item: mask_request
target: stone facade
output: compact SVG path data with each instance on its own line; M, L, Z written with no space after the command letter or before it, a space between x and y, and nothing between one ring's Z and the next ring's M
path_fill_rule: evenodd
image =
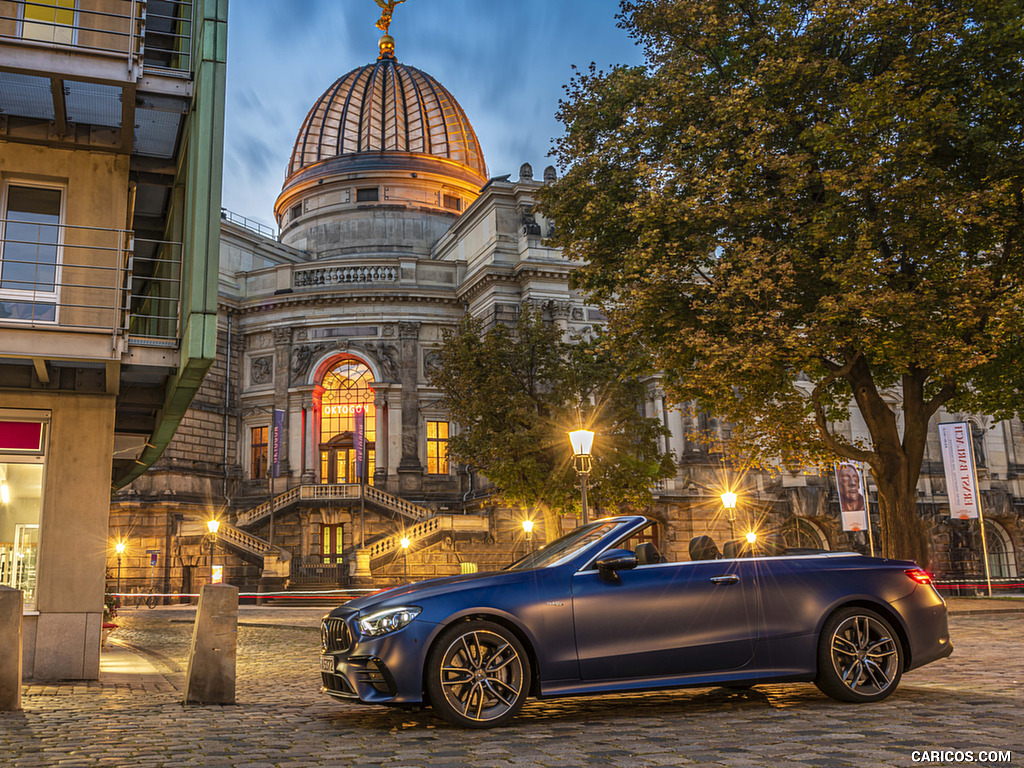
M568 285L575 265L545 243L554 226L535 209L536 192L556 177L549 166L539 182L525 163L518 179L482 177L482 161L473 167L437 152L360 151L310 159L308 146L323 146L323 123L306 121L275 211L282 229L277 240L225 219L222 228L218 357L173 442L152 470L115 498L110 526L131 543L121 574L126 586L192 592L209 577L210 549L202 522L214 515L229 526L218 537L214 558L227 566L227 578L245 588L380 584L500 567L562 531L544 531L541 520L527 543L521 524L527 512L492 507L486 480L442 460L444 437L457 428L439 407L440 394L427 383L445 334L468 312L488 324L513 321L523 306L536 310L570 336L591 334L604 316ZM742 535L751 526L781 534L792 547L868 550L865 534L843 532L834 480L812 473L747 473L740 479L697 436L729 437L729 426L710 414L668 404L657 375L646 381L646 414L661 419L671 433L661 448L675 457L678 473L658 486L649 515L659 521L658 545L670 558L687 559L690 537L707 533L719 542ZM970 419L973 423L985 512L1005 554L995 560L1001 578L1017 576L1022 548L1020 457L1024 457L1024 428L1019 419L997 424L968 414L940 414L937 420ZM977 524L949 520L937 435L930 443L920 487L920 511L933 530L933 568L941 576L969 583L983 574ZM732 522L718 498L726 486L738 486L742 499ZM867 435L856 413L844 429L853 440ZM395 140L403 147L419 139L410 133ZM869 482L869 501L877 510L876 495ZM353 148L363 139L344 135Z

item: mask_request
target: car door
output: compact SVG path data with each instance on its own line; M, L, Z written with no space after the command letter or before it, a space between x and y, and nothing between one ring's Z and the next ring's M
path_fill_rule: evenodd
M573 617L581 679L594 680L683 675L741 668L750 660L761 623L757 608L755 570L750 560L718 560L640 566L630 570L618 571L618 581L610 580L595 570L577 571L572 580Z

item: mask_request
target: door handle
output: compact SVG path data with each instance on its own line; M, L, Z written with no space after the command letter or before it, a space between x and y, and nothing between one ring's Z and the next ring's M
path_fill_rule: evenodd
M727 574L714 577L710 577L710 581L714 584L719 585L725 585L738 583L740 580L739 576L734 574Z

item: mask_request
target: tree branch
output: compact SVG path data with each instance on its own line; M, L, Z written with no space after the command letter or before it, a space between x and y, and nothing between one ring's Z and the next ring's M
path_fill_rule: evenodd
M859 461L866 462L878 458L874 452L862 450L851 445L840 442L828 429L828 423L821 398L822 394L832 382L848 374L860 356L859 351L845 366L837 367L830 361L823 359L823 363L831 372L813 388L811 398L814 409L816 422L826 446L838 455Z

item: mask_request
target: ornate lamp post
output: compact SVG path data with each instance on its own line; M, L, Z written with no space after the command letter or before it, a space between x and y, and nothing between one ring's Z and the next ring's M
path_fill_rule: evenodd
M532 533L534 526L533 521L527 518L522 521L522 526L525 534L528 550L528 554L532 552Z
M595 432L581 428L568 433L574 454L574 466L581 479L582 507L582 521L584 525L589 522L587 498L587 480L592 467L592 457L591 453Z
M220 526L220 521L216 519L210 519L207 523L210 536L210 547L211 569L211 584L213 583L214 575L213 571L214 549L218 531Z
M117 555L117 566L116 589L117 596L121 594L121 570L122 556L125 550L125 545L122 541L118 541L115 546L115 550Z
M735 538L734 527L736 515L736 509L737 495L733 492L727 491L721 494L721 501L727 513L730 527L730 539Z
M403 551L404 561L404 573L405 581L408 582L408 552L410 544L409 537L403 536L400 542Z

